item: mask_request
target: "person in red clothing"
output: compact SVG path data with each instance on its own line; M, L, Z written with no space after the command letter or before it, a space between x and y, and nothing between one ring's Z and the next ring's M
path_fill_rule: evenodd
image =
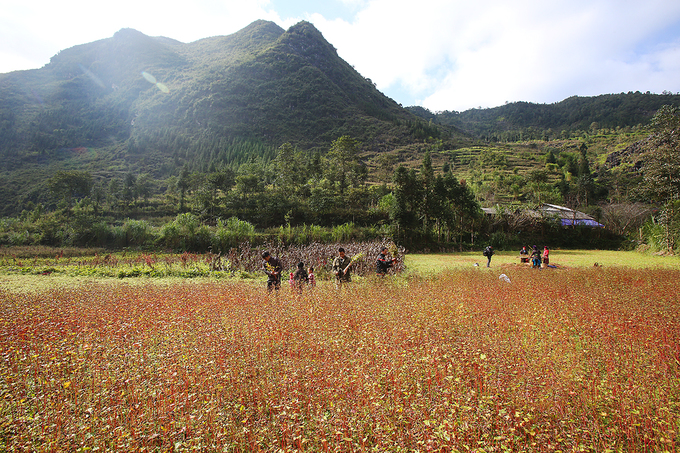
M543 256L543 263L547 266L549 263L549 250L547 246L544 247Z

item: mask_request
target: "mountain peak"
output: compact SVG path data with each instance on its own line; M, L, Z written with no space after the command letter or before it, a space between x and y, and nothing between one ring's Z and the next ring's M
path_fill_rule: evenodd
M147 37L146 35L140 32L135 29L129 28L122 28L113 35L113 39L131 39L136 38Z

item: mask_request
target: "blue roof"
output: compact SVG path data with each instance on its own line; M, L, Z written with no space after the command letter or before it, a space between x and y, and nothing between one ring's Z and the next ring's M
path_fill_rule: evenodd
M561 226L577 226L600 227L604 227L604 225L594 220L586 219L573 219L561 218Z

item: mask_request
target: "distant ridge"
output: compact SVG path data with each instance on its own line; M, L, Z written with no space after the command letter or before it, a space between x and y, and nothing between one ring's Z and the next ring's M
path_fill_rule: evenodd
M431 120L444 125L454 126L475 136L497 141L514 141L523 138L530 139L559 138L576 134L596 128L630 128L647 125L654 114L663 105L680 105L680 95L668 93L660 94L630 92L617 94L607 94L589 97L573 96L555 104L540 104L525 102L516 102L497 107L485 109L472 109L462 112L447 111L434 113L420 107L408 107L409 111L427 120Z

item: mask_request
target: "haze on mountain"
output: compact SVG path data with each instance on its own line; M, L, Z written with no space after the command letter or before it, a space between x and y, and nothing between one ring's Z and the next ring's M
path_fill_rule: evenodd
M277 146L286 141L306 148L321 146L342 135L352 135L370 146L409 134L400 124L413 118L339 57L335 50L311 24L302 22L285 31L272 22L258 21L233 35L209 38L186 44L167 38L152 38L130 29L122 29L111 38L66 49L57 55L43 68L0 75L0 141L5 157L17 157L29 151L45 154L61 148L116 146L128 140L130 150L147 153L170 147L173 142L182 142L178 147L194 149L228 139L254 140Z

